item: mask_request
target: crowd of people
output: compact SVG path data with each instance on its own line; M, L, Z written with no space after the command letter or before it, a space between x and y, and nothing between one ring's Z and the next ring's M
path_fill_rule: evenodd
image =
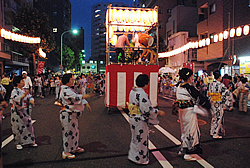
M210 77L206 74L203 76L194 78L193 71L187 68L184 68L179 71L179 75L174 80L169 76L165 76L159 77L159 85L160 87L159 92L161 91L164 96L168 93L171 97L174 93L176 99L173 104L173 111L178 113L181 127L181 146L179 151L179 155L184 154L184 159L190 161L196 160L197 158L190 154L197 154L202 153L202 148L200 142L201 135L199 130L198 123L197 114L205 116L211 116L210 134L213 139L219 139L225 137L224 120L224 111L232 111L234 107L239 109L239 112L247 113L247 106L249 91L248 79L242 75L238 76L236 73L233 78L226 74L222 77L219 70L210 73Z
M22 71L22 75L18 76L15 72L10 78L6 73L2 77L0 87L0 111L3 119L4 117L3 111L5 107L7 107L9 103L11 107L11 126L14 137L14 141L17 150L22 150L24 145L28 145L32 147L36 147L38 146L35 141L34 129L33 128L31 116L32 108L35 104L35 98L46 98L50 94L55 96L55 99L61 103L61 117L60 117L63 129L63 138L64 150L62 154L63 159L75 157L68 152L83 152L84 150L78 146L78 142L79 136L75 138L74 143L67 138L69 137L64 134L72 131L79 134L78 125L78 118L86 105L91 112L91 109L85 98L95 95L103 96L105 88L105 74L97 74L93 75L90 71L88 75L82 74L78 76L71 74L66 74L63 76L48 74L37 75L30 77L28 76L26 71ZM76 106L72 105L72 102L76 102ZM71 113L77 114L73 116ZM67 115L67 120L64 119ZM76 125L73 128L72 125Z
M247 112L248 92L248 91L250 87L247 78L243 76L243 74L239 75L235 73L234 77L230 76L226 73L222 78L220 82L223 83L226 88L226 89L230 91L228 92L229 96L223 107L224 110L228 111L232 111L234 107L238 108L240 112ZM183 78L182 80L178 74L174 78L170 75L159 75L159 83L158 81L159 89L159 94L160 92L165 96L170 96L175 97L177 88L179 84L183 82ZM193 83L197 90L204 96L208 96L207 93L209 89L209 85L216 81L215 77L214 76L212 71L209 75L205 73L204 75L200 76L195 76L194 79L194 83Z
M50 74L37 75L30 78L24 70L21 77L14 74L10 79L5 73L2 77L0 88L0 96L1 106L0 111L3 112L3 108L11 104L11 125L16 149L21 150L25 144L33 147L37 147L31 117L32 107L35 103L34 97L42 98L46 98L48 93L55 95L56 103L61 106L60 115L62 130L63 148L62 159L71 159L75 158L75 153L81 153L85 150L78 146L79 137L78 118L81 117L85 107L91 112L91 108L86 98L98 95L103 96L105 88L105 75L97 74L93 75L90 71L88 75L82 74L78 76L73 74L65 74L62 76L54 76ZM174 79L170 75L159 77L159 90L164 95L168 94L172 96L176 95L176 100L173 107L178 109L179 118L181 130L181 146L178 154L183 155L185 160L190 161L198 159L192 155L202 153L202 147L200 141L201 135L198 124L197 114L211 117L210 135L215 139L219 139L225 137L224 122L224 110L231 111L234 106L238 106L240 111L247 112L247 104L249 91L249 87L247 78L235 74L234 78L227 75L221 76L218 69L209 75L194 78L193 71L187 68L182 68ZM129 98L129 102L127 102L129 113L129 121L132 135L128 157L129 160L138 164L149 164L149 154L148 143L149 135L148 126L151 124L159 124L157 116L164 116L166 112L153 108L148 95L145 91L149 83L149 77L145 74L139 74L136 79L136 86L130 91Z

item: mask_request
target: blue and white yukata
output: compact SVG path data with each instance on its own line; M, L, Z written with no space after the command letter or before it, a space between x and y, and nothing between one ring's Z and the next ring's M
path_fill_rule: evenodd
M78 119L82 114L84 110L84 105L88 103L85 99L81 99L83 95L79 94L77 94L74 90L69 87L65 85L63 85L62 84L59 98L61 102L64 107L61 109L60 114L60 119L62 127L63 146L64 152L68 153L73 151L77 149L78 147L79 136Z
M194 105L199 105L206 109L210 109L211 106L209 100L198 91L194 86L187 83L185 84L180 84L177 89L176 94L178 104L179 108L179 116L181 131L181 146L179 152L179 154L197 154L202 153L202 149L200 141L201 136L198 124L197 113L194 108Z
M212 116L210 134L212 136L218 136L218 134L220 134L225 135L225 131L223 127L224 121L224 112L223 108L227 100L229 101L230 99L230 92L223 83L222 83L218 81L213 81L209 86L208 96L209 96L211 103L211 110ZM220 94L219 98L216 102L217 97L216 94ZM214 100L216 101L213 101L213 97L214 95Z
M29 94L21 100L21 96L25 94L25 91L19 88L15 87L12 91L10 101L11 105L12 103L11 112L11 126L14 137L14 143L17 145L23 145L35 143L35 138L33 126L32 121L30 114L32 106L29 102L35 99Z
M130 93L129 98L129 103L133 104L138 106L141 114L129 114L129 121L132 135L128 157L128 159L134 162L139 164L144 163L149 161L149 152L148 145L149 135L148 124L158 124L159 122L157 118L158 113L158 109L154 109L149 98L148 94L141 88L133 88Z

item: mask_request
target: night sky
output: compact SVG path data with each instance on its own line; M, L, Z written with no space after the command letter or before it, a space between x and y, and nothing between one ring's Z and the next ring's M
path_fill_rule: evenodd
M86 60L88 60L91 55L91 12L91 6L97 3L104 2L111 2L109 3L116 2L122 2L131 6L133 0L90 0L70 0L71 4L71 12L72 16L71 17L71 29L80 29L82 26L85 32L85 44Z

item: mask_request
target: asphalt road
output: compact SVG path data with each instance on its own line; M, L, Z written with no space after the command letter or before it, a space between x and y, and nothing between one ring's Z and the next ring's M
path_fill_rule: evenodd
M83 115L79 120L80 136L79 146L84 148L85 152L77 155L75 160L65 160L61 159L62 147L61 127L59 119L59 107L54 105L54 96L50 95L44 99L36 98L36 105L33 109L32 115L32 119L35 120L34 125L36 140L39 146L36 148L26 147L22 150L16 150L12 139L11 142L10 113L10 107L6 108L3 114L7 117L3 120L2 130L3 134L2 141L6 142L9 137L10 141L2 149L4 167L8 168L17 167L47 168L65 168L69 167L78 168L113 168L142 167L128 161L127 156L131 137L130 132L129 125L126 119L126 109L111 109L111 114L107 114L107 109L104 104L104 97L97 96L88 99L92 108L91 114L86 110ZM203 147L203 154L198 156L200 160L192 162L187 162L181 157L177 155L180 142L180 126L178 122L178 117L171 114L171 100L159 96L159 109L166 111L166 116L159 118L160 122L159 126L150 126L150 150L150 164L144 167L156 168L165 167L188 168L210 167L223 168L242 168L249 167L250 163L249 157L250 155L250 114L239 113L235 108L233 112L225 112L225 121L226 135L223 139L217 140L212 139L209 134L210 122L210 118L198 116L202 138L201 140Z

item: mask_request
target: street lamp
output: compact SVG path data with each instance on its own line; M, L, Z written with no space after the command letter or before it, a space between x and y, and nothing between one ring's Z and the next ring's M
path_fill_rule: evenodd
M63 42L63 36L64 34L69 32L73 32L73 34L75 34L79 31L77 30L70 30L63 32L61 35L61 68L63 68L62 63L62 57L63 53L62 55L63 51L63 44L62 46Z

